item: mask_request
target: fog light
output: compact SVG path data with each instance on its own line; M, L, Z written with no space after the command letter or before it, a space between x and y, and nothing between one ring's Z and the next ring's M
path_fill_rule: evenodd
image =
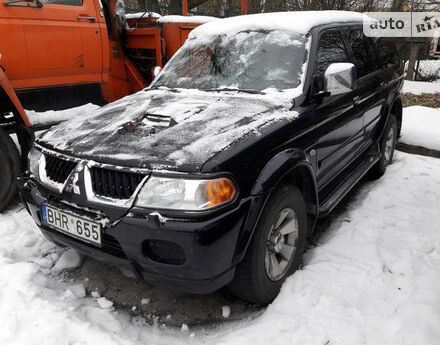
M147 240L143 242L143 254L150 259L157 262L166 264L179 265L183 265L186 259L185 254L182 248L177 244L173 242L166 241L160 240Z

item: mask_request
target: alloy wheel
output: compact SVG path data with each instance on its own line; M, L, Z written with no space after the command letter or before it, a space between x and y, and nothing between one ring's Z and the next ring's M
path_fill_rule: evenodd
M283 278L288 270L295 255L296 249L296 243L299 233L299 229L297 217L295 211L290 208L285 208L279 212L274 221L269 232L265 254L265 267L268 277L273 281L277 281Z

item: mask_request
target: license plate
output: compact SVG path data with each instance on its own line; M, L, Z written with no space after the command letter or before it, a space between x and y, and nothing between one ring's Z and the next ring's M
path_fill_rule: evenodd
M42 204L41 208L42 214L42 222L61 232L86 242L101 246L101 224L84 219L50 206Z

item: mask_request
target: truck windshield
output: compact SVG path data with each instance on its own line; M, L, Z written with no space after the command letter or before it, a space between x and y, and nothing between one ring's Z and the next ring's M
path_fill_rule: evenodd
M245 31L232 35L219 35L208 39L197 37L189 39L168 64L153 83L152 87L165 86L171 88L187 88L207 90L229 88L260 91L270 88L281 90L295 88L301 84L302 68L306 58L306 36L301 34L275 30L273 31Z

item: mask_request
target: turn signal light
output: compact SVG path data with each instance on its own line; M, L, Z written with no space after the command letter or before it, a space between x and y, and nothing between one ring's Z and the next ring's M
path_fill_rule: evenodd
M225 178L215 180L207 181L203 184L205 184L205 193L207 198L209 202L207 203L205 207L212 207L223 203L232 200L236 192L234 186L230 180Z

